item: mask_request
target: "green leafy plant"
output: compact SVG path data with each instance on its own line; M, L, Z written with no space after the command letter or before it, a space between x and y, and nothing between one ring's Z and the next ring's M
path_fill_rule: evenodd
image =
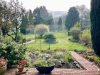
M50 44L56 43L56 37L52 34L48 33L50 34L46 34L44 37L44 39L46 43L49 43L49 48L48 48L50 51Z
M49 30L48 25L42 24L38 24L40 25L36 25L35 30L35 34L38 34L39 38L42 38L45 33L48 32L49 32Z
M80 27L80 23L77 23L74 25L75 26L70 29L70 33L72 37L73 40L76 41L80 41L80 38L79 37L81 32Z
M59 51L56 50L54 51L32 51L34 52L30 55L32 59L32 62L31 63L35 66L43 66L47 67L50 66L54 66L54 64L57 68L60 64L61 67L62 63L66 63L64 64L68 63L73 62L73 58L70 54L70 53L64 50L57 50Z
M36 60L33 64L35 65L33 66L38 66L42 67L43 65L43 67L54 66L53 62L49 60L49 61L40 60Z
M89 30L84 30L81 35L80 38L81 42L84 43L85 46L90 46L90 48L92 44L91 41L91 34Z
M8 67L12 67L13 65L17 65L18 61L24 59L25 59L26 46L22 45L17 43L12 40L10 40L9 37L5 38L2 40L1 39L0 48L0 57L3 57L8 60L8 65L7 63ZM8 39L7 39L7 38L8 38Z
M49 43L52 44L50 43L55 43L56 42L56 38L53 34L49 33L50 34L45 34L44 36L45 42Z

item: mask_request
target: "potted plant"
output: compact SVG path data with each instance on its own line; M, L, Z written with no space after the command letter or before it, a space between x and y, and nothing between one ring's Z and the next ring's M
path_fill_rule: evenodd
M27 62L26 60L20 60L18 63L18 72L22 72Z
M54 63L49 61L39 60L38 60L34 62L34 64L36 68L39 72L41 74L50 74L51 72L54 68Z
M0 75L6 71L7 67L7 60L3 58L0 58Z

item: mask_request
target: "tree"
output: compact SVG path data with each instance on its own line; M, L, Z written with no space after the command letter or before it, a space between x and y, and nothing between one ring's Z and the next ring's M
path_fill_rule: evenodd
M11 10L10 12L11 9L10 8L5 1L1 1L0 4L0 25L1 31L3 35L4 36L8 34L11 29L12 25L11 24Z
M42 24L40 23L50 25L53 23L53 18L51 14L49 14L45 6L40 6L42 7L37 8L33 11L33 15L35 19L34 18L34 23L35 25L38 24Z
M20 4L18 0L11 0L10 4L10 8L12 12L11 13L11 19L13 26L13 32L14 36L12 37L14 41L18 42L20 40L16 39L18 38L18 34L20 30L20 26L22 17L25 11L23 7L22 8L22 4Z
M91 35L93 47L94 50L97 55L100 56L100 0L92 0L91 3Z
M58 23L58 25L62 25L62 20L63 19L59 18Z
M88 8L87 9L85 5L80 5L82 6L78 6L76 7L79 12L80 21L81 25L81 30L88 29L90 29L90 10Z
M58 20L57 26L58 24L58 30L61 31L62 27L62 19L61 16Z
M79 14L78 10L74 7L71 7L68 12L68 16L67 14L65 24L67 30L69 31L71 27L73 27L78 21L79 23Z
M33 25L33 14L31 10L29 10L29 14L28 17L29 21L29 25Z
M39 34L39 37L42 38L45 33L48 32L49 32L49 30L48 26L43 24L38 24L40 25L36 25L35 29L35 33Z
M26 30L28 26L28 22L27 15L23 15L22 18L20 29L20 32L24 34L26 34Z
M44 37L46 43L49 43L49 48L48 48L50 51L50 44L57 42L56 41L56 37L52 34L46 34Z

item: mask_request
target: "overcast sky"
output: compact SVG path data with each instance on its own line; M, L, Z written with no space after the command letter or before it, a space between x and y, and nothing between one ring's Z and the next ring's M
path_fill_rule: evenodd
M67 11L70 7L80 5L84 5L88 8L90 9L90 1L92 0L18 0L23 3L24 8L29 9L30 9L34 10L36 7L43 6L43 5L47 7L46 8L49 10L56 11ZM9 1L11 0L7 0L5 1Z

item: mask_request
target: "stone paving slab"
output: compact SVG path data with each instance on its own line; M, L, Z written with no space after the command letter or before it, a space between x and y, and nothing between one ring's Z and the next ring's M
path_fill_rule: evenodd
M80 70L79 68L79 70L75 69L65 69L55 68L52 72L51 74L39 74L35 68L25 68L29 70L25 73L27 74L20 74L23 75L100 75L100 70L96 65L91 62L90 62L75 52L72 51L71 54L75 59L75 60L81 64L85 69L84 70ZM17 69L12 69L8 71L3 75L17 75L15 74Z
M75 52L73 50L71 53L73 57L74 57L76 61L80 63L86 70L91 70L94 71L92 70L99 71L100 70L94 63L90 62Z

